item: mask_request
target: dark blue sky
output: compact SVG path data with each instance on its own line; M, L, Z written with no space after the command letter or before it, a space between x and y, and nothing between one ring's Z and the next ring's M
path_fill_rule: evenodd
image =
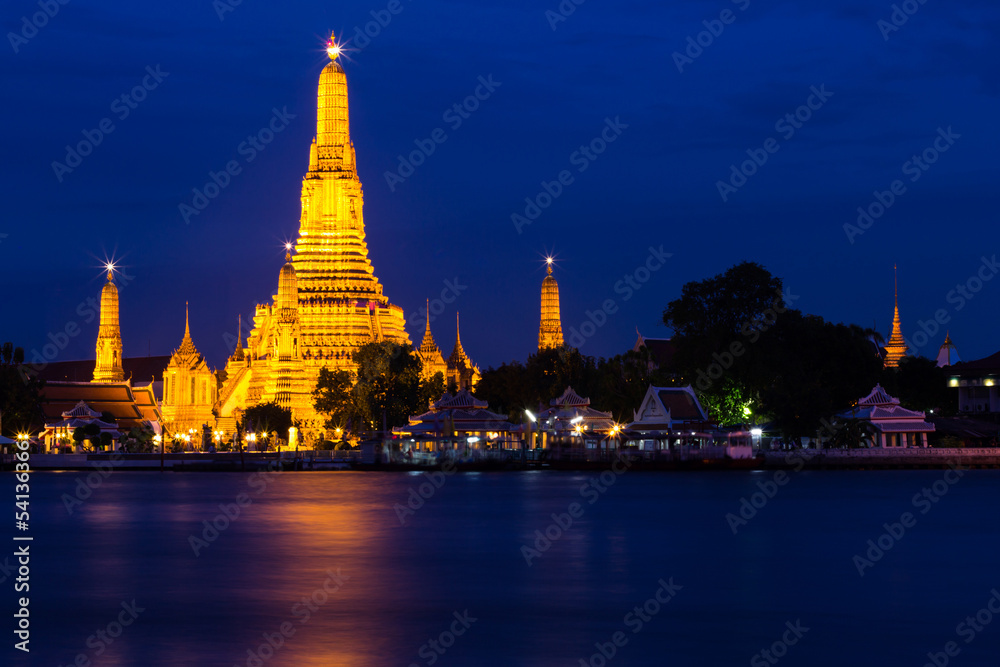
M714 275L743 259L758 261L783 280L803 311L888 331L892 313L892 265L899 263L901 313L908 339L940 309L963 358L983 357L1000 348L996 330L1000 279L987 281L968 299L951 290L996 272L981 261L998 253L997 213L1000 142L1000 8L990 1L926 2L894 32L877 24L891 19L891 3L695 2L584 2L553 29L545 13L559 2L403 2L399 13L346 64L370 255L387 295L410 315L453 282L467 287L431 325L446 355L454 342L454 310L461 310L464 348L482 368L529 354L536 346L543 255L555 253L566 334L612 298L615 311L580 348L587 354L609 356L631 347L637 326L646 336L666 336L661 311L686 282ZM93 358L97 327L83 301L100 296L102 258L113 253L132 280L120 291L125 356L168 353L180 343L186 299L195 343L214 367L229 353L238 312L246 318L276 291L283 241L297 234L301 183L314 130L316 83L325 58L322 39L332 29L348 38L390 2L243 2L220 18L212 2L111 4L71 0L34 33L22 21L40 11L36 1L7 2L3 19L3 189L6 211L0 226L0 268L4 286L0 338L40 352L49 335L80 326L56 359ZM177 208L231 159L242 172L187 225ZM413 174L391 190L383 174L439 127L448 136ZM520 234L510 219L565 169L573 182ZM60 183L52 165L107 117L115 128ZM879 219L850 242L844 227L898 178L905 189ZM249 163L238 147L284 107L296 117ZM442 115L491 75L501 85L456 129ZM748 158L748 150L768 160L723 202L717 183ZM630 298L618 281L635 272L659 246L672 255ZM593 161L572 154L599 136L609 117L628 126ZM158 66L166 75L126 117L119 99ZM702 50L678 71L675 57L704 31ZM935 162L924 170L905 163L929 147ZM779 120L811 101L798 128ZM943 329L916 351L934 357ZM422 318L409 331L416 345L422 336ZM953 136L933 151L940 127ZM810 96L812 87L832 93L826 100Z

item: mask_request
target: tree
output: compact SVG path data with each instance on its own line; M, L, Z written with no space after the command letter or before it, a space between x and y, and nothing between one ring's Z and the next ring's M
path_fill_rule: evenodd
M417 413L427 404L421 405L421 362L409 345L400 345L391 341L364 344L353 353L352 358L357 365L357 378L353 392L360 420L365 426L373 430L379 430L384 425L385 429L406 424L410 415Z
M897 368L885 368L881 383L891 394L898 397L902 406L910 409L928 412L932 410L937 414L953 414L956 409L954 396L948 390L946 370L937 366L936 361L920 356L908 356L901 359Z
M329 429L339 428L349 429L353 421L357 418L358 414L354 401L353 389L354 383L351 373L345 370L331 370L324 366L320 370L316 386L312 393L314 408L320 413L328 416L323 426Z
M22 347L14 347L11 342L5 342L0 348L0 417L2 421L3 432L12 436L19 432L37 433L42 427L44 423L40 406L40 391L44 386L44 381L37 379L37 373L29 366L24 366L24 352Z
M878 431L870 421L858 418L850 418L837 423L829 443L830 447L847 449L856 448L864 448L874 446Z
M278 432L278 437L287 436L289 429L293 424L292 415L290 409L284 407L275 401L271 401L246 408L244 412L240 425L242 429L248 432L256 432L259 446L264 448L267 444L267 440L272 432Z

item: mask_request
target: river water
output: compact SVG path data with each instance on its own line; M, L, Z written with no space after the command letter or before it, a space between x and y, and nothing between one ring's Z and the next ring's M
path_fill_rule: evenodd
M952 471L903 471L757 472L595 474L548 472L462 473L434 478L411 473L299 472L246 474L113 472L78 503L86 473L34 473L31 489L30 657L5 644L3 664L86 665L539 665L925 665L929 652L953 665L994 665L1000 652L1000 618L985 610L1000 582L1000 470ZM5 637L12 637L13 575L4 583ZM4 483L13 506L13 476Z

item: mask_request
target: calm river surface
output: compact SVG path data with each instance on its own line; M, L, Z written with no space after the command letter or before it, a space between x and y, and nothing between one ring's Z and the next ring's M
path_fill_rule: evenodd
M976 631L961 622L984 608L1000 584L1000 470L967 471L961 479L935 471L794 472L754 516L734 534L726 514L738 515L741 503L774 478L775 472L666 473L626 472L608 486L586 486L598 475L549 472L457 474L448 477L412 515L399 511L428 479L419 474L354 472L245 474L115 472L69 514L62 494L73 494L85 473L33 473L31 480L31 657L12 648L13 574L3 584L5 644L0 664L71 665L81 655L93 665L440 665L604 665L597 643L610 655L607 665L768 665L762 649L773 650L782 665L923 665L950 641L957 642L950 665L993 665L1000 654L1000 618L981 612ZM906 511L912 525L881 541L891 548L860 577L855 561ZM545 529L558 538L525 555ZM577 516L565 530L552 526L555 513L565 525L573 502ZM248 501L232 521L219 508ZM6 474L3 488L13 507L14 478ZM936 501L913 498L927 487ZM223 527L216 536L203 521Z

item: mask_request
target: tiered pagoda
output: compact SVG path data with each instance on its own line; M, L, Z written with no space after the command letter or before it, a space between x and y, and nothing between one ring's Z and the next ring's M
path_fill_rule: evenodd
M561 326L559 292L558 285L552 274L552 258L548 256L546 260L547 266L547 274L542 283L541 294L540 324L538 342L538 350L561 347L564 341Z

